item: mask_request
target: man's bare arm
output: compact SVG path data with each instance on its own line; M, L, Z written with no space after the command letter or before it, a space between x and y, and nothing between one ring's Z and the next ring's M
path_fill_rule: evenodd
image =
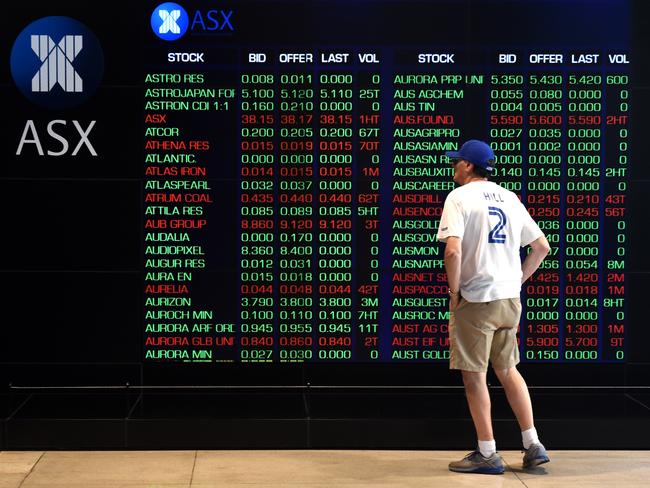
M446 243L444 255L445 267L447 274L448 284L450 292L449 301L449 307L450 311L454 311L458 304L460 296L459 292L460 282L460 277L462 253L462 240L458 237L448 237Z
M550 251L550 246L545 236L541 236L530 244L531 250L527 255L522 264L522 284L537 270L541 263Z

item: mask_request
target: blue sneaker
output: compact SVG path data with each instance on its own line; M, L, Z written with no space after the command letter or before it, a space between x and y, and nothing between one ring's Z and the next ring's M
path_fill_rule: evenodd
M449 463L449 471L466 473L489 474L504 474L505 468L501 457L497 452L487 458L482 455L478 449L465 456L462 460Z
M544 446L540 442L532 445L526 450L524 450L523 465L524 468L531 468L551 461Z

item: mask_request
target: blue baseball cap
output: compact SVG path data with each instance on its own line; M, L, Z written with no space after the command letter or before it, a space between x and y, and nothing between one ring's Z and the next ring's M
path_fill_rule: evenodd
M495 154L489 145L482 141L473 139L465 142L461 147L459 151L447 151L445 155L452 159L462 159L472 163L484 169L489 173L493 171L493 167L495 162Z

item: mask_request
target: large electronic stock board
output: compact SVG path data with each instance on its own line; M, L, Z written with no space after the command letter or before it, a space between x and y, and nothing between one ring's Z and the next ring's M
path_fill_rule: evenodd
M552 244L552 253L522 289L523 310L519 336L523 361L622 361L625 357L626 174L630 160L630 63L625 2L599 2L590 10L581 2L468 2L390 2L285 3L267 2L208 8L200 3L166 4L151 9L143 59L143 239L145 282L145 359L152 360L280 362L297 361L445 361L448 357L448 304L442 245L435 238L445 196L455 187L446 153L470 138L488 139L498 157L495 181L519 195ZM573 21L591 11L582 28ZM600 30L606 15L608 30Z

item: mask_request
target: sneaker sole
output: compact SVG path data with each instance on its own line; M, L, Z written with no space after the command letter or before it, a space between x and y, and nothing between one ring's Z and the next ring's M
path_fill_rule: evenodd
M449 470L453 472L465 473L476 474L480 474L497 475L504 474L505 469L501 470L497 468L480 468L476 469L472 468L467 469L457 468L451 468L450 466Z
M535 459L531 461L522 467L526 468L533 468L546 463L550 462L550 460L547 456L547 458L541 458Z

